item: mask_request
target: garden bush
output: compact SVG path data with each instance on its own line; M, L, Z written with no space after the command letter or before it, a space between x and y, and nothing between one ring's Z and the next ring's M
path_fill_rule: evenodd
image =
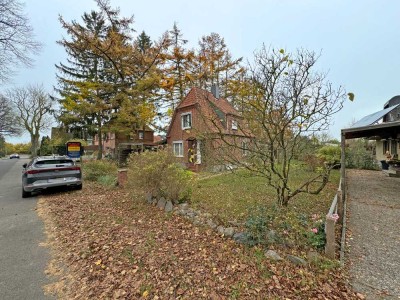
M84 180L93 181L98 182L104 185L115 185L117 176L117 166L114 162L107 160L94 160L85 162L82 166Z
M341 158L341 148L338 146L324 146L318 150L317 156L330 166L334 166L340 164Z
M141 153L133 153L128 160L128 187L134 192L142 194L150 194L155 197L165 197L170 200L176 202L186 201L190 197L191 191L192 172L185 170L183 166L177 162L169 148L155 152L148 151Z

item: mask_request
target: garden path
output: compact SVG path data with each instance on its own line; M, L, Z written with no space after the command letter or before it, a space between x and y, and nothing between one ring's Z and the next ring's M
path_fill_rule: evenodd
M389 177L380 171L358 170L347 170L348 184L348 214L349 224L348 253L349 267L352 285L355 290L365 295L367 299L400 299L400 178Z

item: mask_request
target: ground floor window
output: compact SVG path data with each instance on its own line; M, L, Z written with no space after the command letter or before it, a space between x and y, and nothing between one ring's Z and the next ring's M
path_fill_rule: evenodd
M179 157L183 157L183 142L181 141L175 141L177 142L173 142L173 152L174 156Z
M242 154L243 156L247 156L248 154L248 150L249 152L248 147L248 142L244 141L242 141L242 146L241 144L242 148Z
M387 151L391 151L389 149L389 142L385 140L384 142L383 140L383 153L384 155Z
M392 155L398 154L397 153L397 141L393 140L391 140L391 151L390 151Z

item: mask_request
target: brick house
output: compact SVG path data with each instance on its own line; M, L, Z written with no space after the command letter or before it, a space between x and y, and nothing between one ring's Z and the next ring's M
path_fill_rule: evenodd
M225 99L219 97L218 89L214 86L211 93L199 88L194 87L189 92L182 102L178 105L173 114L171 122L167 134L167 144L171 147L174 154L184 164L190 169L196 171L202 170L207 166L211 166L217 162L210 158L222 155L220 151L224 144L223 140L229 139L234 140L241 145L242 151L239 147L234 150L235 154L230 153L230 155L245 156L249 136L243 133L243 120L238 111Z
M158 135L154 135L154 131L150 127L146 126L144 129L132 131L130 134L123 133L107 132L103 138L103 155L109 155L114 158L118 159L121 163L125 161L128 155L133 152L140 152L146 150L152 150L158 148L162 144L162 140ZM93 144L98 146L99 142L98 136L96 134L93 141Z

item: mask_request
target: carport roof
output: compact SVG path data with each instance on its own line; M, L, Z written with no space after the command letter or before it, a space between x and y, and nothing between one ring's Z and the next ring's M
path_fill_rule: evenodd
M387 108L364 117L360 120L355 123L352 127L346 129L342 129L342 133L346 139L361 138L380 139L395 138L399 138L400 130L400 120L392 122L376 123L380 120L387 114L396 108L400 106L400 103Z
M371 125L377 122L381 119L387 114L391 111L398 107L400 104L396 105L394 105L385 109L382 110L366 116L352 125L352 128L356 128L366 126Z
M346 139L361 138L382 139L393 138L397 138L400 133L400 121L396 121L394 122L387 122L379 124L365 126L353 127L345 129L341 129Z

